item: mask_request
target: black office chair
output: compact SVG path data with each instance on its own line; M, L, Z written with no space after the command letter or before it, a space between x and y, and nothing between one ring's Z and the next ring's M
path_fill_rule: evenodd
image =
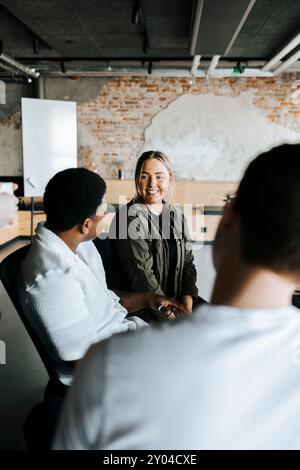
M292 304L296 307L300 309L300 294L298 290L297 293L294 294L292 298Z
M62 405L65 394L68 388L61 383L56 370L46 350L44 345L28 320L26 315L19 300L17 288L17 277L20 270L20 265L27 254L31 245L27 245L12 253L4 259L0 265L0 278L19 316L37 351L49 376L49 380L44 393L44 400L33 407L28 416L25 422L24 429L25 438L28 449L45 449L49 447L51 440ZM41 427L41 423L44 423Z
M108 236L108 234L101 234L101 236L93 240L94 243L102 259L103 266L106 273L108 273L109 267L110 262L112 254L112 249L111 242Z

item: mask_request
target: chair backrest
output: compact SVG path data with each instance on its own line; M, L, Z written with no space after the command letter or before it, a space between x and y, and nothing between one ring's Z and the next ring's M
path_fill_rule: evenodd
M297 293L297 295L293 295L292 300L292 304L296 307L300 309L300 294Z
M31 325L23 309L19 299L17 284L18 274L20 271L20 267L23 260L26 256L31 246L30 244L19 249L12 253L3 260L0 265L0 278L10 298L34 345L48 373L50 381L56 383L59 379L57 372L48 354L44 345L41 341L38 335Z

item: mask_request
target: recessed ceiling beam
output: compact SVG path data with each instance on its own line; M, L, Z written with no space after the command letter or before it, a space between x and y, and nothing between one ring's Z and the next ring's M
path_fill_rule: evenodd
M199 32L201 18L204 0L195 0L194 7L193 22L191 38L190 50L190 54L194 56L196 47L197 40Z
M224 55L229 52L237 38L246 20L249 16L255 4L255 0L203 0L201 3L201 15L200 19L196 17L199 23L194 22L194 25L192 38L194 47L192 51L193 55L200 54L204 56Z
M240 22L230 41L224 54L225 56L228 54L236 40L240 32L250 13L255 4L256 0L251 0L243 16L242 17Z

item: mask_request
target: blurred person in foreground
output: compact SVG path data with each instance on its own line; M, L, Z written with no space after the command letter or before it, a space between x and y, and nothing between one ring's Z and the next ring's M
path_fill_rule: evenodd
M130 339L124 336L93 346L83 360L67 402L54 444L56 449L300 449L300 319L299 310L291 306L291 296L300 279L300 145L293 145L282 145L260 155L248 166L234 198L227 204L217 232L213 250L216 277L210 304L202 306L192 316L154 330L147 329Z
M0 229L1 229L13 223L15 217L18 210L18 198L12 194L10 194L5 192L5 183L3 186L0 182ZM18 186L17 185L13 185L14 190L16 190Z

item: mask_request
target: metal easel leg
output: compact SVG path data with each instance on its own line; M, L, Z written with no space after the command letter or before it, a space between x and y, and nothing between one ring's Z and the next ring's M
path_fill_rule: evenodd
M34 211L34 197L31 197L31 243L33 240L33 227Z

